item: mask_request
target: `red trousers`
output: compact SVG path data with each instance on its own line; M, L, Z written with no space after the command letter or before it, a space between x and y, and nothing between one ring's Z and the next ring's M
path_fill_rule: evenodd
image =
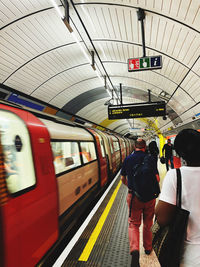
M143 216L143 246L145 250L151 250L152 248L152 236L151 227L153 223L153 221L155 205L156 200L154 199L146 203L139 201L137 197L134 197L132 201L131 216L128 220L129 224L128 230L130 247L130 253L134 250L140 250L140 239L139 228L141 224L142 214ZM133 195L129 193L127 197L128 208L129 207L130 208L131 199Z

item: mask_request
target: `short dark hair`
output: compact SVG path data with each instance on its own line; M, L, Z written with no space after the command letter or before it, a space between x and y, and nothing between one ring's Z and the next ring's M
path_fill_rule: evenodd
M151 153L155 152L159 153L159 152L156 141L151 141L148 146L150 154Z
M140 138L138 138L135 142L135 147L141 149L146 147L146 141L144 139Z
M190 129L183 129L183 130L179 132L175 139L174 143L174 147L178 155L184 159L187 163L196 163L200 162L200 132L196 131L198 130Z

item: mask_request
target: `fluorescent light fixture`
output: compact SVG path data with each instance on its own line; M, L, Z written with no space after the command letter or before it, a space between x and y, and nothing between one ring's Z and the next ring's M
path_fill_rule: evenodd
M56 3L55 0L50 0L53 5L55 8L57 12L62 19L64 19L64 15L62 13L60 9Z
M62 19L65 24L72 35L74 39L79 46L85 57L92 67L98 77L103 85L104 85L104 81L98 72L94 64L92 64L91 59L87 54L85 50L80 42L73 31L72 27L70 25L67 20L61 12L60 9L56 3L55 0L50 0L52 4L55 8L57 12ZM83 0L82 2L84 3ZM87 13L86 10L85 12ZM87 16L89 17L88 14Z

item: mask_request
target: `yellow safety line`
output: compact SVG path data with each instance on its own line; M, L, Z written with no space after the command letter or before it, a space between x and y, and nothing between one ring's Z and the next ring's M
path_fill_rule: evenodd
M100 233L105 221L110 210L115 199L119 189L121 185L121 181L120 181L117 186L110 199L105 209L98 222L89 239L80 257L79 256L79 261L87 261L93 248L98 237Z

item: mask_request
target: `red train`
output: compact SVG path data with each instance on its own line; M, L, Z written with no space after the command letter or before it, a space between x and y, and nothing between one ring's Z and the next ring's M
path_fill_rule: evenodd
M119 169L123 160L133 149L133 141L119 136L94 129L88 129L56 117L42 114L36 114L32 111L4 103L0 103L0 174L0 249L1 253L0 260L0 266L5 267L29 267L37 265L46 254L50 253L76 222L87 205L106 185Z

